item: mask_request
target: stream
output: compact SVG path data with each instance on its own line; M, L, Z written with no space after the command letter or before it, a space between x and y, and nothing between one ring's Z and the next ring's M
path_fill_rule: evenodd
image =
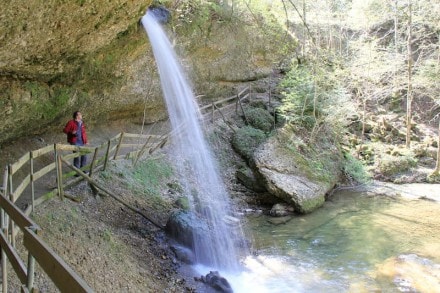
M262 214L247 216L247 229L252 238L252 242L255 253L244 261L246 269L242 274L228 277L232 284L235 292L402 292L440 292L440 203L430 200L372 195L366 192L340 191L332 196L320 209L310 214L292 217L286 224L273 224L271 218Z

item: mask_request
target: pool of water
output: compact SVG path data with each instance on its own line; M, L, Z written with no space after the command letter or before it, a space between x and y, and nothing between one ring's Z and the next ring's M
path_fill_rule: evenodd
M440 203L424 200L409 200L351 192L339 192L326 202L322 208L308 215L294 216L285 224L272 224L269 217L262 215L249 215L247 226L255 254L244 261L246 270L238 276L228 276L236 292L398 292L440 292Z

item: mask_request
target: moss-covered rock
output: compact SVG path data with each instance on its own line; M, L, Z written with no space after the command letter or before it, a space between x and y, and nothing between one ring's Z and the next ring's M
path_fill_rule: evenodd
M273 117L267 110L259 108L248 108L250 109L246 109L245 113L247 120L251 126L252 126L257 129L259 129L267 133L271 131L273 129L274 125L274 119Z
M294 206L295 210L300 213L309 213L320 207L324 203L326 193L329 192L340 179L342 167L342 156L336 146L322 142L318 145L307 145L308 151L305 148L293 147L301 144L293 144L294 134L285 129L279 131L265 142L257 151L254 155L255 164L259 172L264 179L265 186L270 193L288 203Z
M266 191L262 181L255 175L252 169L246 166L242 166L241 168L236 171L236 177L240 183L241 182L247 188L256 192L262 192Z
M254 152L259 145L266 140L266 134L261 130L254 128L250 126L244 126L236 131L232 139L232 146L242 157L248 161L252 160Z

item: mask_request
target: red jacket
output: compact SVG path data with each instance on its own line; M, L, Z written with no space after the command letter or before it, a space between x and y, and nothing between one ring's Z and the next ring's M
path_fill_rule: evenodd
M72 119L73 120L68 121L66 125L63 130L63 132L67 134L67 139L68 143L72 144L76 144L77 139L78 131L77 133L78 127L76 121ZM81 128L81 133L84 145L88 143L86 131L84 122L83 121ZM76 132L75 134L73 133Z

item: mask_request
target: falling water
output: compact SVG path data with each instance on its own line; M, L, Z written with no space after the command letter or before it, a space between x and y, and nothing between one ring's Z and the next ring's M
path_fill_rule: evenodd
M244 243L240 225L232 227L226 223L233 209L224 185L219 175L218 168L205 139L200 123L200 113L191 88L167 36L156 19L155 10L150 9L142 19L142 23L147 32L157 64L163 91L172 127L175 132L174 139L177 169L181 176L181 182L189 199L193 212L201 216L207 223L209 230L204 232L203 237L198 237L194 241L194 251L197 262L219 269L236 272L239 268L239 255L237 243Z

